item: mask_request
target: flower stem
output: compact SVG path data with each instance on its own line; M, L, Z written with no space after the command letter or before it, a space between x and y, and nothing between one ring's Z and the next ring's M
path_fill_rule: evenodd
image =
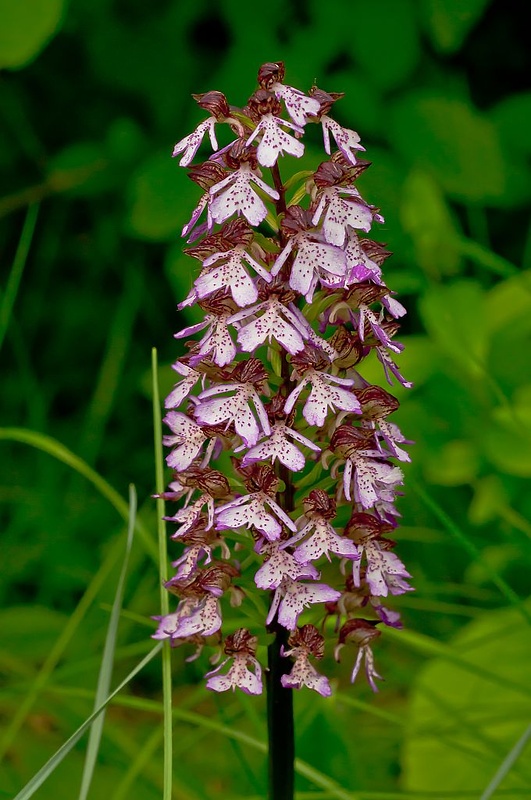
M295 753L293 707L293 690L284 688L280 681L282 675L290 671L292 665L289 659L281 656L281 645L286 646L289 632L274 622L269 629L276 630L275 638L268 648L268 671L266 675L269 755L269 800L294 800L294 763Z
M266 676L269 756L268 777L269 787L268 800L294 800L294 774L295 744L293 706L293 690L282 686L281 677L291 671L292 660L282 656L282 647L287 648L289 632L277 622L276 617L268 627L268 633L275 633L275 638L268 647L268 669ZM284 484L284 491L277 496L277 503L288 513L293 510L294 490L291 470L278 462L278 476ZM277 163L271 170L275 187L279 194L279 199L276 204L277 216L286 212L285 191ZM285 387L290 379L290 369L284 352L282 356L282 379ZM281 248L283 244L283 236L280 230L279 237Z

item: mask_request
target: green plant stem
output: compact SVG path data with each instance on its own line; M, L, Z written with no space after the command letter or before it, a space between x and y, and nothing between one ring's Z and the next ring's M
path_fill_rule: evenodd
M292 663L290 659L282 656L282 648L287 647L289 632L278 624L276 616L268 627L268 633L274 633L274 639L268 647L268 671L266 676L269 762L268 769L269 800L294 800L294 790L295 741L293 707L293 690L282 686L281 677L291 671ZM278 465L278 477L284 482L284 491L278 495L277 500L286 513L293 511L294 490L291 471L282 465ZM271 170L275 187L279 193L277 204L277 217L286 212L285 191L277 164ZM289 365L284 354L282 360L282 374L283 386L287 385L290 379ZM279 235L280 247L284 244L281 230Z
M168 575L168 565L166 527L164 522L165 508L164 500L159 496L164 490L163 458L160 401L158 378L158 362L157 351L153 347L152 354L154 443L155 453L156 488L158 496L157 501L158 533L161 613L163 617L169 614L169 597L164 585ZM173 748L171 652L167 642L162 651L162 674L164 717L164 767L163 800L171 800L173 776Z

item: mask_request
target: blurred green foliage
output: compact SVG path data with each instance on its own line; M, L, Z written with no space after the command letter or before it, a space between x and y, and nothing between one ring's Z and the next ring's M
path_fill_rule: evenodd
M262 61L283 59L291 85L346 92L335 108L339 121L358 130L373 166L359 181L366 198L381 207L387 221L378 234L396 254L387 264L387 281L407 307L400 367L415 388L393 388L403 404L396 419L415 445L401 506L400 552L414 575L417 592L398 601L410 636L385 637L375 657L387 683L376 698L363 684L349 686L347 663L338 667L337 696L329 701L303 693L296 697L299 756L359 799L404 796L479 796L530 718L525 687L529 653L525 614L505 607L528 593L531 555L531 247L528 204L531 198L531 120L530 53L517 0L289 0L270 0L266 6L245 7L237 0L158 0L17 0L0 0L0 193L2 425L46 433L80 457L125 498L130 481L137 486L142 521L155 533L154 476L149 387L150 348L159 348L162 386L171 386L170 362L180 352L170 333L182 327L174 306L188 292L193 276L177 236L198 198L197 189L170 158L172 145L202 118L189 94L218 88L239 105L254 89L256 69ZM125 534L124 522L95 486L58 459L3 432L0 465L3 570L0 586L0 720L7 735L0 775L0 797L12 797L90 712L118 568L110 556ZM264 754L229 736L232 729L264 741L264 702L238 697L211 698L200 688L206 661L186 665L179 651L174 656L176 725L175 797L196 800L264 796ZM159 798L162 778L160 707L160 666L152 663L108 713L91 796ZM136 537L120 630L114 681L119 681L149 649L158 600L158 572L145 539ZM78 796L84 740L35 796L63 800ZM494 796L521 798L531 795L529 766L518 763ZM51 673L15 727L18 709L47 662ZM223 734L177 716L186 709L226 726ZM299 777L300 797L324 797L307 778ZM315 167L318 149L309 147L301 169ZM382 382L380 364L367 365L367 378ZM427 648L423 635L446 646L442 654ZM464 658L477 672L464 672L451 659Z

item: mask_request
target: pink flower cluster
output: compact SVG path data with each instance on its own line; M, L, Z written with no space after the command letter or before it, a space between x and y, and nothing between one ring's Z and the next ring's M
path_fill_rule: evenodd
M383 281L381 266L389 253L365 234L383 220L378 209L365 202L355 182L369 164L357 157L362 149L358 135L328 117L333 105L341 96L313 87L307 95L284 83L283 63L268 63L259 68L257 89L243 108L231 107L222 93L212 91L194 98L210 115L173 149L204 193L182 233L190 245L186 251L201 264L181 308L194 304L204 311L204 320L177 333L188 351L173 365L179 379L166 401L168 462L174 477L163 497L180 505L169 521L177 525L172 537L183 547L166 587L179 598L176 611L160 619L155 638L196 645L195 657L206 643L227 656L207 677L207 687L218 692L237 687L252 695L262 692L262 669L256 655L259 629L239 628L223 640L221 629L226 598L253 619L258 602L245 609L254 592L268 594L269 611L262 623L269 632L281 626L289 632L288 647L281 652L294 666L281 680L285 688L307 686L323 695L331 694L329 680L317 672L311 660L323 658L327 618L335 618L335 657L347 642L357 647L352 681L362 665L374 691L377 677L371 646L380 633L379 624L401 627L398 613L384 604L388 596L409 592L408 573L388 536L397 526L396 498L404 476L397 462L409 460L400 429L386 418L399 406L395 396L363 378L363 359L376 356L386 379L408 385L393 359L404 347L393 339L405 310ZM304 152L303 135L308 125L321 124L326 158L310 176L306 171L284 185L280 172L280 158L300 158ZM190 166L207 132L214 152L205 162ZM234 133L234 141L219 150L214 128L223 123ZM321 625L310 622L300 625L302 614Z

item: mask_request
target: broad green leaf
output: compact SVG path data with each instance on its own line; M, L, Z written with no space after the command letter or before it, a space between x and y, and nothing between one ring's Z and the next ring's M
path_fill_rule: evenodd
M435 176L444 190L457 199L468 202L492 202L503 197L507 186L507 174L498 131L492 122L463 99L440 94L427 90L414 91L397 101L391 113L390 137L404 157L412 164Z
M490 522L498 516L500 510L507 505L507 496L499 476L494 474L481 477L474 485L474 495L469 507L468 516L472 523L478 525L483 525Z
M490 425L484 433L482 440L484 454L499 471L506 474L525 478L531 477L531 434L528 426L519 426L516 418L510 418L505 424L497 423Z
M525 384L517 388L510 404L505 404L496 408L493 414L493 418L502 425L510 430L520 431L522 435L527 434L531 438L531 384Z
M479 468L479 457L473 444L465 440L454 440L447 443L438 451L429 450L425 459L425 475L429 482L446 486L457 486L470 483L474 480Z
M201 195L201 189L190 181L185 174L171 158L169 154L158 154L147 159L132 178L127 190L129 209L126 224L127 232L136 237L156 241L164 241L179 236L182 227L189 218Z
M471 28L479 21L490 0L421 0L421 11L425 26L436 49L445 53L450 53L459 50Z
M392 359L398 364L401 373L408 381L412 381L415 389L421 386L432 376L437 367L438 353L435 344L428 337L419 335L403 337L398 336L399 340L405 344L404 351ZM374 384L382 385L392 394L398 397L400 401L407 400L411 390L404 387L393 379L392 386L386 384L383 368L381 363L376 357L372 355L357 367L365 379Z
M432 286L420 300L419 309L423 322L432 340L443 354L451 358L457 369L463 369L471 376L477 378L485 375L485 363L488 343L486 317L484 310L484 293L479 284L469 280L461 280L452 284L443 286Z
M110 165L102 145L96 142L77 142L66 147L49 161L47 181L55 192L68 192L76 196L90 196L96 194L112 186L112 179L107 169Z
M408 176L403 186L400 210L400 218L404 228L412 238L417 262L427 274L433 278L437 278L442 275L452 275L459 271L461 260L456 238L458 234L457 226L439 184L431 175L415 168Z
M512 565L525 560L525 555L521 547L516 544L506 543L493 545L482 547L482 563L472 563L468 565L463 576L463 582L469 585L473 585L478 586L487 585L490 579L485 567L490 571L494 571L500 574L506 574L510 570Z
M528 155L531 151L531 127L529 123L531 116L531 92L511 95L505 98L492 109L491 116L506 144L515 151Z
M14 68L22 67L36 57L60 27L66 3L65 0L0 0L0 69L7 67Z
M352 22L350 26L351 47L356 60L375 84L383 89L389 89L400 85L409 77L416 66L420 55L419 38L416 19L415 4L412 0L379 0L378 4L358 0L352 3Z
M528 680L531 651L531 638L523 633L521 620L516 609L497 611L489 611L461 631L450 644L452 649L466 658L469 663L477 665L478 675L471 670L464 671L457 663L451 664L440 659L432 660L417 678L412 694L402 759L404 788L421 794L433 791L470 792L479 797L489 775L525 729L531 713L531 699L515 692L510 682L525 684ZM519 761L502 785L505 790L528 787L531 779L531 761ZM496 690L480 673L484 669L494 669L502 678Z
M423 486L410 479L410 485L439 522L455 539L468 554L471 558L473 563L480 565L485 573L506 599L512 603L526 623L531 624L531 614L521 600L520 596L490 564L482 558L482 554L475 543L453 518L447 514L444 508L425 490ZM436 646L451 657L452 649L437 642ZM458 653L452 657L455 662L462 660ZM462 664L463 668L471 669L472 665L467 662ZM531 696L531 691L526 688L525 692ZM413 634L413 639L419 639L418 635ZM405 637L411 639L411 633ZM482 674L487 677L485 669Z
M487 294L485 300L485 307L489 331L496 333L507 327L512 327L521 320L528 323L527 330L531 330L531 271L525 271L496 284Z

